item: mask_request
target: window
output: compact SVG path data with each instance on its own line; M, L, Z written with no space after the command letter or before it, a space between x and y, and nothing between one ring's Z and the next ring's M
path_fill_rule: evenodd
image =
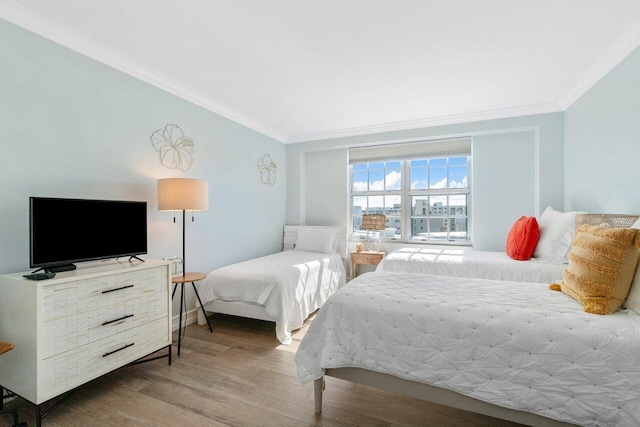
M355 235L366 235L368 231L362 230L362 215L366 213L371 214L385 214L387 229L382 237L401 237L402 193L402 161L392 161L388 162L363 163L354 164L352 168L352 196L353 228Z
M392 145L350 150L351 184L350 194L353 236L365 237L368 231L362 229L362 214L386 214L386 229L380 232L380 238L409 242L450 243L467 243L470 239L469 227L471 191L469 176L471 159L469 139L461 140Z

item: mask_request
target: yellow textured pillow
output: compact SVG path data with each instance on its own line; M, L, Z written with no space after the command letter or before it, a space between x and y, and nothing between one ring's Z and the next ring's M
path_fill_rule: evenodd
M584 307L585 312L597 314L609 314L614 312L621 306L628 294L634 274L640 250L640 237L637 229L612 228L587 225L581 225L573 241L567 269L563 272L563 281L558 285L550 285L551 290L560 290L580 302Z

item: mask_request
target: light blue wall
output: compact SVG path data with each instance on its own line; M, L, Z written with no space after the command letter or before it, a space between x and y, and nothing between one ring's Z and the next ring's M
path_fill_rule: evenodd
M348 160L346 150L329 150L304 153L305 176L318 177L322 180L320 186L316 180L305 180L304 194L306 214L306 220L309 225L346 225L346 216L348 212L348 201L344 189L348 185L347 164ZM342 165L342 170L336 171L334 165Z
M595 85L565 112L565 206L571 210L581 210L594 213L640 213L640 120L640 48L639 47Z
M181 255L181 220L174 224L172 212L157 212L156 179L169 177L199 178L209 181L210 211L195 214L195 223L187 222L187 258L189 270L207 272L218 266L281 250L283 228L286 216L286 150L283 144L188 102L6 22L0 19L0 144L3 160L0 169L0 273L29 270L28 196L138 200L148 201L149 259ZM186 173L162 166L149 138L153 131L170 123L178 124L195 143L193 167ZM268 152L277 165L277 179L274 186L262 184L256 166L259 158Z
M521 216L537 216L536 207L537 188L536 171L536 137L534 131L498 134L474 137L472 148L472 192L473 244L477 250L503 251L505 247L506 237L515 220Z
M503 251L508 230L520 215L538 215L548 206L552 206L557 210L564 210L563 177L563 143L564 131L563 112L417 129L287 145L288 180L287 185L287 223L316 225L328 218L347 226L348 204L348 171L346 167L347 151L349 147L365 144L409 140L420 138L442 138L458 136L472 136L474 141L473 146L478 158L473 159L473 228L474 232L473 243L478 249ZM329 186L336 192L317 208L319 202L309 200L310 189ZM386 242L382 249L390 250L399 245ZM314 163L320 158L324 167L318 168ZM477 195L474 180L478 180ZM328 154L325 150L332 150L334 154ZM309 167L309 160L315 165Z

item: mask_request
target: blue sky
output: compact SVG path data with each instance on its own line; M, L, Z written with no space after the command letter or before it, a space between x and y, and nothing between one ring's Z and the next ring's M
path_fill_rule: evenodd
M457 157L449 159L443 158L417 160L411 161L411 190L451 188L468 188L468 166L466 157ZM353 164L353 191L380 191L401 190L401 161L373 163L368 164ZM393 202L400 203L400 196L386 196L388 200L383 200L383 196L369 196L369 206L384 206L393 206ZM366 200L358 196L354 201L354 206L366 206ZM466 204L466 199L455 198L448 201L452 204ZM446 197L443 202L446 204Z

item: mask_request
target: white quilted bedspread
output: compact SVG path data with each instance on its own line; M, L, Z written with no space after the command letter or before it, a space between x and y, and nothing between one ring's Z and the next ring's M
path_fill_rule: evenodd
M454 277L480 278L529 282L549 284L562 279L562 273L568 265L541 262L534 259L523 261L514 260L503 252L479 251L472 248L424 248L408 247L393 251L384 258L377 267L375 271L388 271L442 275Z
M358 367L444 388L487 402L575 424L601 426L640 426L640 315L625 309L603 316L584 313L580 304L565 294L549 290L546 284L526 283L481 279L466 279L419 274L376 272L365 274L350 282L330 298L320 310L303 339L295 357L300 380L303 384L322 376L325 368Z

